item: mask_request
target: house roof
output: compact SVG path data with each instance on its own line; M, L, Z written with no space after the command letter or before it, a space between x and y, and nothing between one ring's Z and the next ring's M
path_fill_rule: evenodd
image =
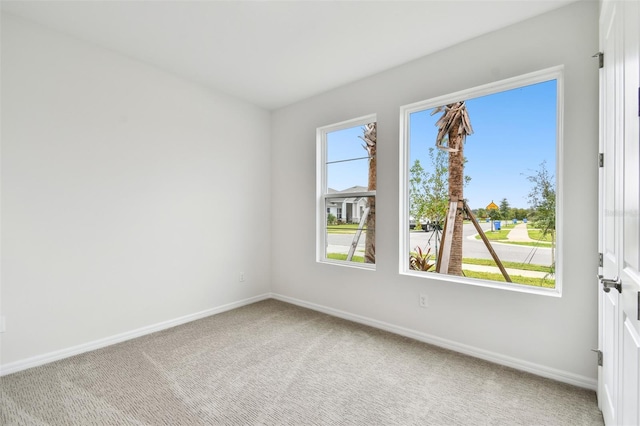
M356 185L349 188L347 188L343 190L336 190L332 188L328 188L327 191L329 193L345 193L362 192L366 192L368 191L367 187L361 186Z

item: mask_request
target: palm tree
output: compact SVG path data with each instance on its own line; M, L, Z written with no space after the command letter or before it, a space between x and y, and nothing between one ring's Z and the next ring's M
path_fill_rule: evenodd
M443 116L435 123L439 130L436 140L436 147L449 152L449 193L450 209L456 202L457 208L454 223L448 223L447 227L453 227L450 256L447 271L437 271L460 276L462 275L462 257L463 213L464 161L463 149L466 136L473 133L472 128L464 101L435 108L431 115L444 111Z
M361 138L366 143L362 146L367 150L369 159L368 182L368 191L375 191L377 184L377 162L376 158L377 126L375 122L366 124L363 128L363 135ZM368 197L369 213L367 217L366 227L365 248L365 256L364 254L365 263L370 263L375 264L375 234L376 212L375 208L376 196Z

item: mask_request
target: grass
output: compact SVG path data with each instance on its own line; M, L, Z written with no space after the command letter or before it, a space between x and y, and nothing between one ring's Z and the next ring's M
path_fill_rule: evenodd
M552 273L551 267L549 266L535 264L505 261L502 261L503 266L506 268L523 270L541 272L548 273ZM472 258L463 258L462 263L467 264L479 265L497 267L496 263L492 259ZM435 261L435 254L431 253L427 259ZM415 252L412 251L409 253L415 255Z
M502 261L503 266L506 268L541 272L548 273L552 273L550 266L541 265L506 261ZM467 264L490 266L497 267L496 263L492 259L472 258L463 258L462 263ZM431 253L428 258L428 260L435 260L435 254ZM415 255L415 252L412 251L409 253Z
M491 241L506 240L507 240L507 235L509 234L510 230L511 229L502 229L499 231L490 231L490 230L485 232L486 237ZM476 235L476 239L480 240L481 239L480 234Z
M555 280L553 279L526 277L515 275L509 275L513 283L546 288L555 288ZM483 279L493 281L506 282L501 273L493 273L472 271L464 270L464 275L470 278ZM514 262L503 262L504 266L507 268L548 272L550 268L539 265L521 264ZM494 260L482 259L464 258L463 263L482 265L495 266ZM336 260L346 260L348 254L336 253L328 253L326 258ZM352 262L364 263L364 256L353 255Z
M528 229L528 233L530 238L537 241L541 242L552 243L552 237L550 233L547 233L549 234L543 236L543 231L539 229Z
M552 244L542 241L524 242L520 241L504 241L501 243L508 244L525 246L538 247L543 247L550 248Z
M510 277L513 283L546 288L555 288L555 280L550 279L527 277L512 275ZM469 278L483 279L487 280L505 282L504 278L501 274L471 271L464 270L464 275Z
M523 270L543 272L547 273L551 273L551 269L550 266L539 265L533 264L527 264L516 262L502 261L502 263L505 268L509 268ZM489 266L497 266L492 259L468 258L463 258L463 264L469 264Z
M358 224L343 224L339 225L327 225L327 234L355 234L359 226ZM366 231L366 225L363 229L363 232Z
M347 254L339 253L327 253L327 258L329 259L346 261L347 259ZM364 258L363 256L353 255L352 260L350 261L355 262L364 263Z
M504 225L500 231L486 231L485 234L490 241L498 241L502 243L525 246L533 246L531 247L541 246L548 247L552 243L550 234L542 238L542 231L538 229L528 229L529 237L535 241L530 242L516 241L508 241L508 234L514 226L511 222L511 224ZM481 240L480 234L475 236L476 240Z

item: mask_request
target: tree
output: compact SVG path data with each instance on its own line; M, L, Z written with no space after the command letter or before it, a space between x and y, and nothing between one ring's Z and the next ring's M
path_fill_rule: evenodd
M556 219L556 194L554 177L549 172L546 167L546 160L540 163L539 169L532 175L526 177L533 185L529 193L528 197L531 208L534 210L534 225L542 230L543 236L550 235L552 242L552 267L555 263L555 241Z
M518 220L522 220L529 217L529 213L528 209L518 208L513 208L511 209L513 218L514 218Z
M466 136L473 133L465 103L462 101L435 108L432 115L443 111L442 117L435 123L439 130L436 139L436 147L449 153L448 169L449 173L448 181L449 185L448 194L449 201L458 203L454 223L448 223L447 227L452 226L453 230L450 253L448 271L438 271L460 276L462 275L463 209L464 165L463 149Z
M425 189L423 184L425 177L425 171L418 159L416 159L413 165L410 169L409 190L409 212L410 216L417 220L422 218L424 215L425 201Z
M409 190L410 204L410 215L417 219L427 219L433 222L443 223L448 206L448 194L447 177L448 171L447 152L430 147L428 153L431 167L427 170L425 170L419 160L415 160L413 165L410 169L410 186ZM464 186L472 179L469 176L464 176Z
M488 209L488 214L491 221L502 219L501 218L500 210L496 209L490 209L489 211ZM493 223L492 225L492 232L493 230Z
M448 206L448 194L447 177L448 171L447 152L430 147L428 151L431 167L426 171L422 166L420 160L416 159L413 165L410 169L409 188L409 196L410 202L409 211L411 216L417 219L426 219L443 223ZM465 187L471 181L471 176L464 176L464 183Z
M473 214L478 218L487 218L488 216L487 210L484 208L477 208L479 209L474 209Z
M368 191L375 191L377 186L377 162L376 158L377 148L377 124L375 122L366 124L363 128L363 136L360 137L365 143L363 146L367 152L369 158L368 181ZM369 212L366 224L367 229L365 239L365 253L364 257L365 263L375 263L375 235L376 213L376 196L368 198L368 204Z
M505 220L510 218L511 214L511 210L510 205L507 199L503 198L500 203L499 208L500 214L500 218Z
M423 212L424 217L433 222L443 222L445 217L448 206L448 192L446 178L448 171L446 152L429 147L429 155L432 167L430 171L426 171L424 177L424 184L425 202Z

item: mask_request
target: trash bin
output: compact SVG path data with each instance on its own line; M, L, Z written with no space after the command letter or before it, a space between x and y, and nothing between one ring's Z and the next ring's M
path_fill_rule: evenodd
M494 228L496 231L500 231L501 229L501 221L497 220L495 221L494 222Z
M527 223L527 219L525 219L527 218L523 219L523 223L527 224L525 223Z
M513 219L513 224L517 224L517 219Z

